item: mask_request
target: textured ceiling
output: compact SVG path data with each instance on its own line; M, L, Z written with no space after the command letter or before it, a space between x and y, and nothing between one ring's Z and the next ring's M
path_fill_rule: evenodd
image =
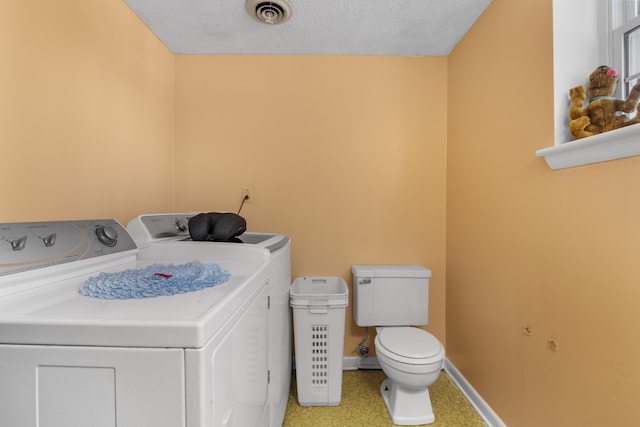
M124 0L130 7L172 52L178 54L326 54L447 56L493 0L289 0L293 10L290 20L280 25L268 25L257 22L247 14L244 0Z

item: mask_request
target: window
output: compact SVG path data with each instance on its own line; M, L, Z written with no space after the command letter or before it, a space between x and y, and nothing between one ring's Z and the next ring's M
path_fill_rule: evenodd
M536 150L536 155L545 159L551 169L560 169L629 157L640 156L640 124L633 125L577 140L572 137L568 130L568 89L582 83L586 86L588 82L587 76L596 66L604 64L610 65L617 69L622 77L616 97L622 98L622 90L633 86L640 76L640 0L553 0L554 52L554 146ZM580 46L590 46L590 49L576 49L577 36L581 41ZM615 54L614 47L618 50L617 63L613 61ZM618 41L614 42L614 34L618 36Z
M611 53L610 57L613 65L621 75L621 83L616 94L617 97L626 98L634 84L635 84L640 76L640 0L611 0L609 12L610 44Z

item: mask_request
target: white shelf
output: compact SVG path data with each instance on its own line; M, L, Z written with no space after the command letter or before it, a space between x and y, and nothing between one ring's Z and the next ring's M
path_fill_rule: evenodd
M536 150L536 156L544 157L550 168L554 170L573 167L600 162L635 156L640 156L640 124L626 127L581 139L556 145L556 146Z

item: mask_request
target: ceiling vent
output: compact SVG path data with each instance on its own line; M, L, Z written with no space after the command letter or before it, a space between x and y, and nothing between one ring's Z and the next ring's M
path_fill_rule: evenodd
M246 5L246 9L249 15L258 22L271 25L282 24L290 19L292 12L292 5L286 0L276 0L272 1L258 0L247 0Z

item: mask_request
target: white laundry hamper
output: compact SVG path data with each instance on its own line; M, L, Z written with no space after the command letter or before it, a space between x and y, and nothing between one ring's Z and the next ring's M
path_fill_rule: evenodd
M348 289L344 279L337 277L301 277L294 280L290 293L290 304L293 309L297 397L300 406L338 406L341 399L345 319L345 309L348 305Z

